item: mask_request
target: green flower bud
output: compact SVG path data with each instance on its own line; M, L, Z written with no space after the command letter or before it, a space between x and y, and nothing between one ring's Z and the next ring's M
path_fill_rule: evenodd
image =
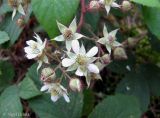
M77 78L72 78L69 83L69 85L71 89L71 90L80 92L82 89L82 85L81 81Z
M106 54L101 57L103 63L108 65L111 61L111 59L109 54Z
M119 47L118 47L114 49L114 54L113 52L114 58L114 59L119 60L123 60L128 58L124 49L125 48Z
M49 82L47 83L53 82L54 79L55 81L56 76L55 72L52 68L48 67L49 68L44 68L41 73L41 80L44 82Z
M138 43L138 42L139 41L134 38L129 37L127 40L128 40L128 46L132 48Z
M125 0L122 2L122 10L125 11L129 11L132 7L131 3L129 1Z

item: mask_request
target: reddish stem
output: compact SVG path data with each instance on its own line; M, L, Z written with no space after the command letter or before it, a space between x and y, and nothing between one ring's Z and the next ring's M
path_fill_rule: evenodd
M80 0L81 6L81 14L80 21L78 25L77 31L80 32L82 26L84 21L84 16L86 12L85 4L85 0Z

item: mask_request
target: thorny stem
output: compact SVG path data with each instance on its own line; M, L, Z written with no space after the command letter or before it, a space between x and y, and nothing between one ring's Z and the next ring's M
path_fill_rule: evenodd
M60 64L58 64L60 65L56 67L59 68L68 79L72 79L71 78L64 69L60 66L61 64L61 60L56 56L57 59Z
M71 78L67 73L62 67L59 67L59 68L65 75L68 79L72 79Z
M81 14L80 21L78 25L77 32L80 32L82 26L84 21L84 17L86 12L85 4L85 0L80 0L81 6Z

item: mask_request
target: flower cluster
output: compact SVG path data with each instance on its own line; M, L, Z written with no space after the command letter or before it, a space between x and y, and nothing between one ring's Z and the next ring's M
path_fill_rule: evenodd
M118 52L123 53L123 56L125 56L125 52L123 51L121 47L123 45L116 40L116 35L118 31L118 29L108 32L107 28L104 24L103 33L103 37L94 39L84 36L84 35L77 32L77 29L76 16L68 27L62 24L58 21L57 20L57 25L61 34L55 38L51 39L52 41L65 42L65 49L57 48L55 52L53 53L48 53L47 47L48 47L47 43L53 43L46 40L46 38L43 42L42 39L35 33L35 37L36 41L32 40L26 41L27 45L24 49L26 53L26 57L29 59L36 59L39 64L37 68L37 72L42 66L42 64L47 64L47 65L53 61L57 63L57 65L53 70L51 67L43 68L41 72L41 80L43 83L43 87L42 85L41 91L46 91L51 94L51 101L56 102L60 97L64 97L64 98L66 102L70 102L68 95L67 89L66 89L61 85L61 81L64 77L69 79L69 87L74 91L78 91L78 92L82 90L82 82L80 79L82 76L86 78L86 81L88 88L93 80L101 79L100 72L103 68L104 66L109 64L111 61L111 54L113 49L117 48ZM121 7L114 1L116 0L101 0L97 1L93 0L95 1L91 1L90 6L95 8L96 5L100 4L104 5L107 12L107 14L109 14L110 8L113 7ZM95 46L94 46L88 50L85 46L82 40L87 39L94 41ZM62 73L61 77L56 77L56 71L60 69ZM106 54L101 47L103 44L108 52L107 54ZM81 40L82 42L80 42L80 38ZM116 52L117 56L120 56L117 54Z

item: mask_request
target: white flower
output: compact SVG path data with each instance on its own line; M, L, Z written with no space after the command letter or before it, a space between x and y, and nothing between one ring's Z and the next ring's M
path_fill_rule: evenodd
M110 55L112 47L121 46L121 44L120 43L116 41L116 34L118 30L119 29L114 30L109 33L108 32L106 26L104 26L103 33L104 37L101 38L97 41L100 43L106 46L107 49Z
M65 41L67 50L70 51L71 49L71 44L73 40L77 40L85 36L81 35L83 34L76 33L77 28L76 19L77 18L74 18L70 25L68 26L70 27L67 27L62 24L58 22L57 23L59 29L62 34L62 35L56 37L52 40L61 41Z
M22 0L17 0L17 2L16 0L14 4L13 2L12 8L13 7L12 19L12 21L14 17L15 17L17 10L20 14L25 15L25 12L22 5ZM15 4L15 6L13 5Z
M58 83L49 83L51 84L47 83L43 86L42 85L41 91L46 91L47 89L47 92L51 93L51 100L54 102L56 102L59 98L63 96L66 102L69 103L70 101L70 99L69 99L67 91L63 86Z
M27 41L26 42L28 46L25 47L24 50L26 54L26 56L29 60L30 59L38 58L38 62L39 64L37 68L37 70L40 68L43 62L45 63L49 63L48 60L47 56L44 54L44 50L46 45L47 40L45 38L45 40L43 43L40 37L35 33L35 34L34 38L38 41L31 40Z
M98 52L98 48L97 47L93 47L93 48L89 50L90 51L86 53L86 51L83 45L83 43L81 47L80 48L79 42L76 40L75 39L72 43L72 48L74 52L75 53L69 52L67 54L69 58L66 58L62 60L62 66L67 67L68 67L67 71L71 71L76 70L75 74L79 76L87 76L88 71L89 72L96 73L96 74L100 72L99 71L98 67L94 64L92 63L98 58L94 57L97 53Z
M120 4L119 6L115 1L117 0L99 0L100 3L104 5L107 12L107 14L108 14L111 8L112 7L116 8L120 8Z

